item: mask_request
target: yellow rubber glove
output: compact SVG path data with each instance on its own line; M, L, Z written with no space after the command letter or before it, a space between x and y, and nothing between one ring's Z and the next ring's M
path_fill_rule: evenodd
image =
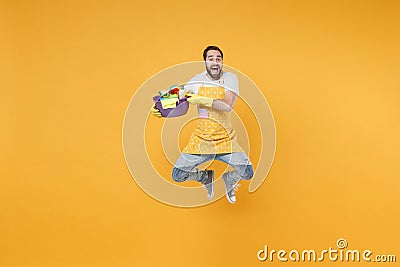
M213 103L213 99L211 98L200 96L196 94L187 94L188 97L187 100L189 103L197 105L198 104L205 105L203 106L209 107L211 108Z
M159 118L163 117L162 116L159 110L154 106L153 106L151 110L151 114L154 116L158 117Z

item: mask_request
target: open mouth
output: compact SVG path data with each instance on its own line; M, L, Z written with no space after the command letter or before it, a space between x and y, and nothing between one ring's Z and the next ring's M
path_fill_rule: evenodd
M219 71L219 67L217 66L213 66L210 68L212 73L217 74Z

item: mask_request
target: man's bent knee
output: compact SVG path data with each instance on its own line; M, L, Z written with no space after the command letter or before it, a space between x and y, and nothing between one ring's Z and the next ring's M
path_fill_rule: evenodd
M253 177L254 173L254 169L253 169L252 165L247 165L244 173L243 174L241 178L245 180L249 180Z
M187 172L182 170L183 169L180 169L176 167L174 167L172 171L172 179L177 182L183 182L185 181L187 176Z

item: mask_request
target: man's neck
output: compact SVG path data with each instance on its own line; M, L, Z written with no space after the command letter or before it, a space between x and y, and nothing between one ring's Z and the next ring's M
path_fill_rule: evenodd
M223 71L221 71L220 75L216 78L211 77L206 71L206 75L210 80L215 81L219 80L223 75Z

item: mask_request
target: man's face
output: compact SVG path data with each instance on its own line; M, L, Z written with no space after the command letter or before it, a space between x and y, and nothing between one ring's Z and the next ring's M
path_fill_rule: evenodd
M206 70L208 74L213 80L217 80L219 79L222 72L223 61L222 58L221 53L217 50L209 50L206 55L206 63L205 61L206 66Z

